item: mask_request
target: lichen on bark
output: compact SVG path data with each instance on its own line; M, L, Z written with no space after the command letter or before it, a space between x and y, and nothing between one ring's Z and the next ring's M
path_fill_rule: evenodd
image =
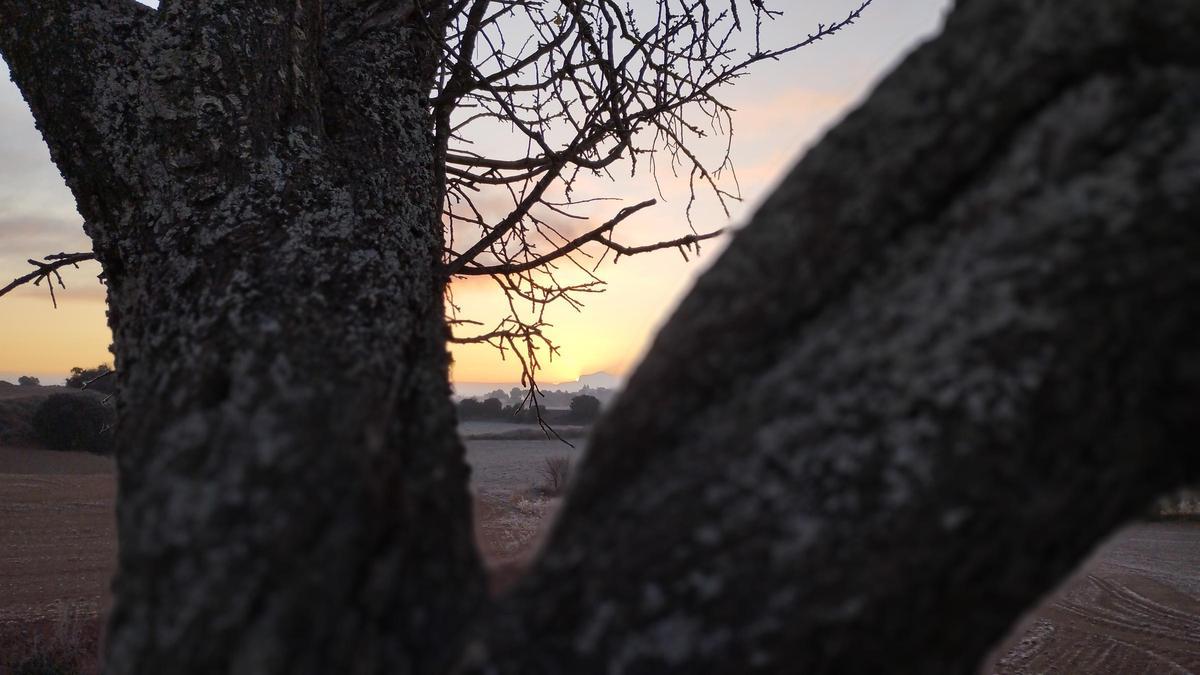
M435 45L422 27L411 21L376 28L370 37L339 45L323 34L320 3L166 3L159 12L116 0L99 3L3 4L0 45L84 214L105 272L119 378L120 564L108 640L108 672L429 672L438 670L460 627L481 600L482 582L470 532L466 472L449 402L440 266L442 186L427 109ZM350 9L329 2L327 21Z

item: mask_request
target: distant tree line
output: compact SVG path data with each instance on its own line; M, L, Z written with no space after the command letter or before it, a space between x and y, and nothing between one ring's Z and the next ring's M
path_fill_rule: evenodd
M81 451L107 455L112 453L114 445L113 427L115 420L115 411L109 395L89 387L84 391L78 383L73 390L59 387L42 388L37 377L27 375L19 377L17 384L0 380L0 387L21 388L20 394L0 401L0 444L29 445L64 451Z
M64 383L68 388L85 389L107 394L114 394L116 385L113 368L107 364L101 364L93 368L72 367L70 371L70 375ZM40 379L34 376L24 375L18 378L17 382L18 386L41 386ZM0 386L11 386L11 382L0 380Z
M524 396L505 395L503 399L494 392L482 401L476 398L464 398L457 403L459 420L485 420L508 421L519 423L537 423L540 414L542 420L551 423L574 423L585 424L594 421L599 415L602 405L599 398L590 394L571 395L566 401L566 409L559 407L553 407L539 396L538 409L528 405ZM564 392L546 392L546 399L550 399L550 394L556 395L553 400L558 401ZM512 392L521 392L517 388Z
M538 405L543 408L558 409L569 409L572 399L578 396L585 395L596 398L601 404L605 404L615 396L616 390L605 388L593 388L585 385L580 390L573 392L558 390L538 390ZM481 396L471 397L481 402L491 399L497 399L502 407L528 405L528 390L514 387L507 392L501 389L497 389Z

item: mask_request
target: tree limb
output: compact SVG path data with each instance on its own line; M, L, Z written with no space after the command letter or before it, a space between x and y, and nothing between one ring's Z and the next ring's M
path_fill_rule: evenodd
M54 308L58 308L52 282L57 281L61 287L66 288L58 271L60 268L70 265L77 267L79 262L96 259L94 253L88 252L78 253L61 253L44 256L45 263L30 258L27 262L35 267L34 271L16 278L0 290L0 297L25 284L31 283L35 286L46 280Z
M88 183L87 188L100 193L125 187L126 176L114 175L113 166L120 166L120 140L125 136L127 125L138 124L128 104L128 92L136 90L138 48L156 15L154 10L131 0L49 0L34 2L23 0L0 0L0 52L35 115L40 132L48 139L51 156L71 182ZM87 212L89 205L82 204L80 208Z
M618 254L628 256L672 248L678 248L687 259L686 250L702 241L712 239L724 233L723 229L710 232L693 234L671 240L667 240L640 246L624 246L604 237L600 237L600 242Z
M1200 477L1200 455L1194 449L1200 393L1200 278L1194 262L1200 255L1200 176L1193 161L1200 132L1200 48L1193 39L1200 7L1187 0L1030 3L978 0L958 4L943 36L919 48L794 168L677 309L595 432L566 504L535 568L485 621L464 655L460 673L971 672L1018 615L1063 577L1099 540L1165 490ZM1118 199L1078 199L1112 192Z
M631 215L643 209L656 204L656 200L651 199L623 209L614 217L600 226L576 238L564 245L546 254L524 262L493 265L481 265L461 268L458 274L466 276L473 275L514 274L531 270L548 264L559 258L569 254L590 242L600 242L615 250L624 249L622 253L636 252L615 244L603 236ZM641 248L647 251L666 247L664 245L654 245ZM720 231L703 236L709 238L719 235Z

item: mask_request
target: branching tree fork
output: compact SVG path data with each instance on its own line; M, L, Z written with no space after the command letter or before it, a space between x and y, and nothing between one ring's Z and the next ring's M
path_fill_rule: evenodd
M555 302L582 309L582 295L604 290L597 268L610 253L615 258L668 249L699 252L700 242L720 236L721 231L697 232L647 245L625 246L615 238L615 227L637 212L657 203L653 199L622 209L598 227L582 209L607 200L604 194L580 194L577 183L581 175L613 178L613 171L647 172L658 183L659 162L667 162L672 176L685 175L691 193L683 212L690 227L697 186L707 191L728 216L727 201L740 199L729 151L733 135L732 110L717 97L721 86L731 84L757 62L777 58L836 33L859 19L871 0L850 7L843 18L817 28L798 42L774 47L762 43L763 22L783 15L760 1L709 7L708 0L665 0L626 4L611 0L560 2L496 0L457 0L441 11L442 24L435 24L418 2L401 2L386 15L389 22L411 15L442 46L428 106L433 120L438 164L445 177L444 218L447 236L442 273L447 277L490 276L508 307L508 316L490 331L451 335L452 343L487 343L518 359L531 404L537 405L536 375L543 357L553 358L559 350L548 333L544 310ZM66 265L94 257L86 252L46 257L46 262L30 261L38 269L0 290L0 295ZM482 325L460 315L447 284L448 323L456 328ZM726 137L722 152L697 146L712 135ZM584 281L564 282L561 267L584 277ZM488 150L474 150L483 140Z
M604 0L551 2L165 1L156 11L129 0L0 0L0 49L78 203L105 277L118 381L119 563L105 656L109 673L700 673L971 672L1019 614L1074 566L1098 540L1166 488L1199 478L1200 334L1200 3L1186 0L960 0L940 37L918 48L796 166L686 297L595 432L559 519L531 571L507 597L489 599L472 537L466 467L448 394L446 282L457 275L489 274L510 297L514 318L466 339L498 341L520 354L543 328L517 305L576 298L590 288L559 271L640 250L614 232L645 205L633 204L570 232L563 223L599 205L575 191L589 172L615 172L622 161L666 164L720 196L722 163L707 166L691 148L704 120L727 120L713 89L769 50L733 57L727 35L772 17L763 2L659 2L651 19ZM510 157L468 145L495 124L511 125L527 150ZM70 256L37 264L32 277L48 281ZM658 246L692 247L703 233Z
M605 197L578 194L577 179L582 175L609 175L624 167L636 175L641 157L657 183L657 162L666 160L673 175L683 170L692 193L684 211L689 217L698 182L725 209L727 200L739 198L727 143L713 164L695 144L713 132L733 140L731 110L717 98L717 89L736 80L758 61L774 59L833 34L857 20L871 1L863 2L838 21L821 25L799 42L772 48L761 42L762 21L781 15L759 1L711 8L706 0L644 2L638 7L613 1L548 3L464 1L455 4L432 106L447 179L445 215L449 236L445 271L448 276L490 276L509 304L509 316L490 332L451 337L460 344L486 342L521 360L523 381L536 405L534 375L539 365L538 346L552 356L558 349L545 332L544 308L557 300L579 309L581 295L603 289L595 270L610 252L616 257L674 248L685 254L721 231L692 234L643 246L624 246L613 239L615 226L654 200L624 208L609 221L571 238L562 229L573 222L589 222L577 209ZM517 135L521 155L505 157L474 150L475 140L509 132ZM583 273L582 283L564 283L558 265ZM743 26L739 10L752 13L754 27ZM451 323L462 325L451 299ZM463 235L467 236L462 253L454 249Z

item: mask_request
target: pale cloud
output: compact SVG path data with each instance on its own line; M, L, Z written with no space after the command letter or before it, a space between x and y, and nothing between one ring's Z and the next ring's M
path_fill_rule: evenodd
M90 241L83 231L81 220L77 217L65 219L51 215L28 213L10 213L0 206L0 232L3 238L3 245L0 249L0 265L11 257L40 257L49 253L54 253L69 249L73 251L90 250L91 246Z
M54 216L6 213L4 208L0 205L0 286L33 270L27 261L31 259L42 259L45 255L61 252L87 251L91 249L91 243L83 232L78 219L66 220ZM104 300L104 290L94 278L99 271L97 263L83 263L78 270L68 267L60 271L72 294L77 298L86 296L93 300ZM6 302L10 296L35 295L49 298L43 284L42 288L25 287L14 290L10 295L0 299L0 303Z
M74 201L57 169L50 160L49 153L34 125L31 113L16 87L8 82L8 68L0 60L0 76L5 82L0 88L0 284L24 274L31 269L25 260L63 251L89 250L91 245L81 228L81 219L75 211ZM33 289L42 295L45 289Z
M9 73L4 63L0 60L0 77L6 84L0 88L0 215L21 213L66 219L76 217L74 200L57 169L50 160L49 152L34 124L32 115L16 87L8 82Z

